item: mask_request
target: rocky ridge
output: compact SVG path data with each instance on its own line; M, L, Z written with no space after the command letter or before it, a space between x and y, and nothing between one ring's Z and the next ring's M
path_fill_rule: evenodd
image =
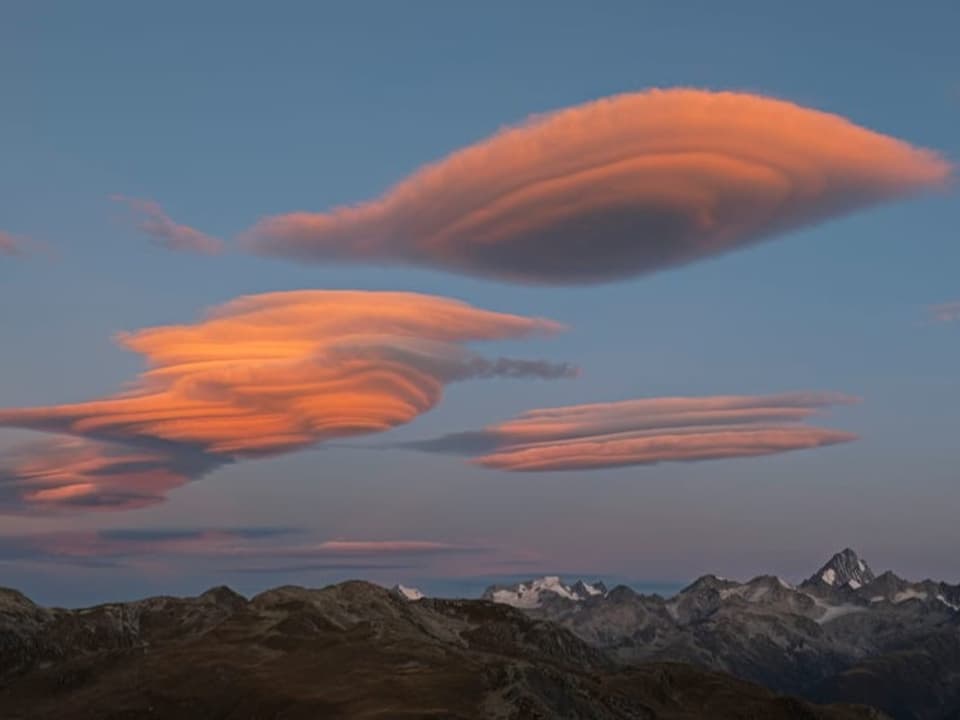
M221 719L407 718L472 719L688 720L701 717L818 720L862 720L884 717L872 709L849 706L822 706L781 696L753 684L681 664L661 663L628 667L558 625L536 619L513 607L481 600L416 599L356 580L318 590L281 586L248 600L223 587L194 598L159 598L73 610L38 607L16 591L0 591L0 715L6 720L130 720L134 718Z
M601 594L574 599L554 592L534 605L520 607L532 617L554 621L622 662L678 661L732 674L780 691L823 701L843 700L877 705L896 717L911 720L943 720L960 717L960 586L929 580L913 583L886 571L878 576L853 550L846 549L836 554L809 578L796 586L778 577L763 574L744 583L711 575L699 578L671 598L641 594L621 585ZM508 597L513 588L499 588L500 596ZM519 584L531 588L537 581Z

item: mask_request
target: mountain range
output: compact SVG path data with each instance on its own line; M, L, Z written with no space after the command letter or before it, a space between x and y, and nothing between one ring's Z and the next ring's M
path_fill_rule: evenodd
M910 582L888 571L878 575L850 548L838 553L806 580L796 586L778 577L764 574L744 583L711 575L701 577L671 598L640 594L623 585L608 590L600 583L564 583L556 576L505 586L492 586L483 594L484 599L517 607L532 617L553 622L622 663L673 661L729 673L784 693L796 694L818 702L849 702L869 704L905 720L937 720L960 717L960 586L934 581Z
M872 709L847 705L823 706L784 696L731 676L676 663L624 664L555 623L537 619L508 605L480 600L407 599L407 594L354 580L318 590L284 586L247 599L226 588L215 588L195 598L160 597L77 610L39 607L17 591L0 590L0 716L5 720L105 720L162 719L283 720L420 718L454 720L489 718L505 720L692 720L696 718L794 720L874 720L887 717Z
M796 585L767 574L744 583L707 574L669 598L583 580L567 583L556 575L488 588L482 599L436 599L401 584L389 589L356 580L317 590L285 585L248 599L223 586L192 598L159 597L74 610L40 607L17 591L0 589L0 716L5 720L125 720L135 718L502 718L641 719L747 718L945 720L960 717L960 586L931 581L909 582L889 572L877 575L850 549L838 553L806 580Z

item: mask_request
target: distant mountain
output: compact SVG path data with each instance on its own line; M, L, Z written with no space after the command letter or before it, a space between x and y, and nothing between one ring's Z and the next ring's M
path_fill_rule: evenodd
M566 585L556 576L546 576L541 578L509 586L495 585L488 588L482 595L482 599L527 609L537 608L558 598L563 600L582 601L592 597L603 595L608 591L601 581L590 585L581 580L572 585Z
M640 594L625 586L591 595L558 592L547 595L541 590L537 601L511 602L532 617L556 622L587 642L623 662L679 661L730 673L780 691L819 700L871 703L904 720L941 720L960 718L960 586L935 581L909 582L888 571L879 576L851 549L839 552L798 587L776 576L764 575L743 583L711 575L703 576L671 598ZM553 577L490 589L483 596L496 601L534 597L531 588L565 586Z
M398 596L410 601L415 601L423 599L425 596L419 589L412 587L408 587L398 583L391 588L391 592Z
M845 587L857 590L870 583L876 578L870 567L852 550L847 548L832 557L822 568L804 583L804 585L813 586L821 584L834 588Z
M786 697L733 677L678 664L650 664L627 668L558 625L538 620L507 605L475 600L407 600L405 594L355 580L315 591L286 585L247 600L226 588L217 588L195 598L157 598L72 611L38 606L16 591L0 590L0 716L5 720L261 719L310 720L419 718L457 720L496 718L507 720L690 720L694 718L792 720L864 720L884 717L872 709L849 706L821 706ZM585 604L605 597L587 592Z

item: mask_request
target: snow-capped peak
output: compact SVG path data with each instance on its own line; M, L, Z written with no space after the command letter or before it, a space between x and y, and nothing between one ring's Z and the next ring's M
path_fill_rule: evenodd
M392 588L392 592L410 601L416 601L424 598L425 596L419 589L412 587L407 587L401 584L397 584Z
M812 584L823 584L836 588L847 587L853 590L857 590L875 579L875 575L867 563L857 556L853 550L848 548L836 554L813 576L806 582Z
M590 584L580 580L571 585L564 584L558 576L544 576L544 577L523 582L510 586L491 586L483 594L484 599L521 608L536 608L542 605L547 596L551 595L575 602L581 602L590 597L606 595L606 587L600 582Z

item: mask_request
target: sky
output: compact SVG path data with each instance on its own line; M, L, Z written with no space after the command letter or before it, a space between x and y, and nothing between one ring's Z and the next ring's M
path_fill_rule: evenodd
M960 582L957 455L960 335L960 213L954 167L960 157L960 6L946 0L916 8L874 3L575 3L168 3L97 2L5 3L0 40L0 581L44 602L71 605L228 585L249 593L288 582L311 586L357 577L444 594L478 592L486 583L549 573L671 589L707 572L745 579L767 571L795 579L811 574L835 551L852 546L877 569Z

